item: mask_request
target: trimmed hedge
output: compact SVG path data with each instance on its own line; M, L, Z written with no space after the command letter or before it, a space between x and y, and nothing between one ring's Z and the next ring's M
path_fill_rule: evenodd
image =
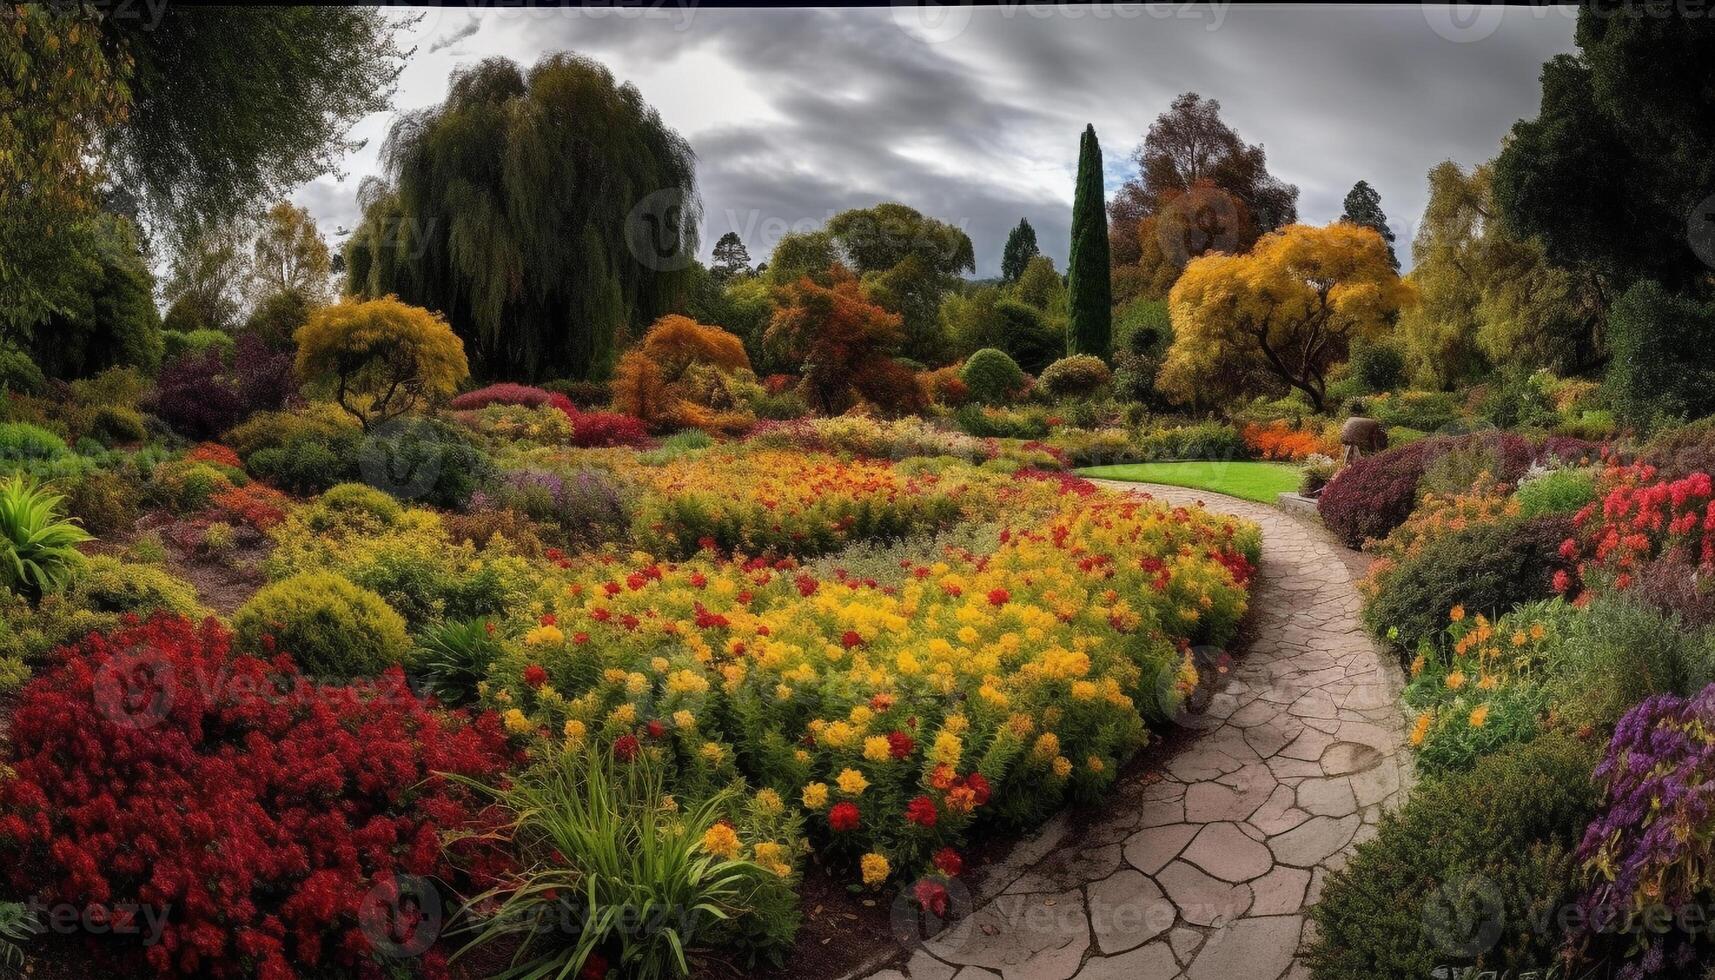
M973 353L967 360L961 370L961 378L974 398L984 403L993 404L1003 402L1025 385L1025 376L1017 363L1003 351L993 348L984 348Z
M404 619L378 595L329 572L306 572L264 587L237 611L232 623L241 648L262 653L268 652L267 641L271 637L277 650L291 654L307 675L334 677L377 676L389 666L403 662L411 648Z

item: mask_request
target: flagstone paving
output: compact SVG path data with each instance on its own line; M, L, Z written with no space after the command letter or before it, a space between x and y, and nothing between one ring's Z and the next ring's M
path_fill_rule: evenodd
M1229 678L1201 714L1185 720L1191 731L1176 751L1119 785L1095 820L1058 816L983 877L967 901L973 912L936 937L914 944L904 965L872 974L869 980L1298 980L1309 974L1295 956L1311 927L1304 911L1316 902L1328 873L1341 866L1356 843L1373 836L1380 814L1396 804L1411 782L1396 667L1362 630L1352 571L1338 543L1324 531L1266 505L1206 492L1153 485L1107 484L1250 519L1263 526L1262 558L1253 592L1248 644L1233 660Z

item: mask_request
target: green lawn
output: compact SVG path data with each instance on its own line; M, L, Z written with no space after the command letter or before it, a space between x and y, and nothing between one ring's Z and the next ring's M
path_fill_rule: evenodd
M1136 482L1144 482L1203 489L1259 502L1273 504L1278 493L1296 490L1300 481L1300 467L1283 463L1236 461L1189 461L1183 462L1141 463L1087 467L1075 471L1081 476Z

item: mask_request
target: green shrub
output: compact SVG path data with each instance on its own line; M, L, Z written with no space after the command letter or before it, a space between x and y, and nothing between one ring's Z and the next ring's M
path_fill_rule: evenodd
M196 329L188 331L163 330L161 334L163 345L162 363L170 362L185 354L200 355L211 350L218 351L224 362L230 363L235 350L235 340L232 335L216 329Z
M1106 364L1099 358L1089 355L1073 355L1056 361L1044 370L1038 379L1038 386L1051 398L1081 399L1091 397L1109 383L1113 374Z
M91 538L76 522L61 516L62 497L47 490L29 476L15 475L0 482L0 586L31 601L62 589L81 566L83 559L75 546Z
M1400 811L1383 817L1377 837L1360 845L1344 868L1332 874L1312 914L1317 926L1305 956L1315 980L1373 980L1380 977L1429 977L1445 966L1511 971L1542 969L1555 962L1565 938L1554 913L1577 899L1583 876L1574 851L1598 801L1589 775L1598 758L1596 746L1558 735L1547 735L1480 760L1470 772L1416 787Z
M35 394L44 387L46 380L41 370L27 353L8 346L0 346L0 393L13 392L24 394Z
M141 442L147 439L148 434L143 415L134 409L118 406L103 405L96 408L90 434L107 446Z
M147 499L182 514L200 510L208 506L214 496L231 489L244 479L241 474L213 463L185 459L171 462L155 467L146 493Z
M1693 694L1711 680L1708 638L1683 631L1675 618L1622 596L1600 596L1574 621L1552 663L1545 686L1560 715L1572 729L1587 725L1608 732L1627 710L1651 695L1662 693Z
M1190 425L1153 430L1140 435L1137 441L1139 459L1150 461L1177 460L1245 460L1250 458L1251 453L1239 430L1232 426L1216 422L1203 422Z
M344 439L334 443L323 442L312 438L303 438L281 446L262 449L246 458L246 465L255 476L286 491L302 494L313 494L355 477L358 471L356 438Z
M63 439L48 430L29 423L0 423L0 471L38 462L52 462L67 455L71 452Z
M250 651L265 651L265 638L273 637L277 649L291 654L306 675L334 677L372 676L404 661L411 647L404 620L379 595L357 586L338 575L326 572L306 572L264 587L237 611L232 623L240 645Z
M1420 551L1366 584L1365 620L1372 631L1410 651L1439 632L1455 605L1494 616L1522 602L1552 597L1554 572L1572 569L1559 554L1560 544L1573 533L1570 520L1560 515L1530 519L1516 518L1472 526L1431 540Z
M1454 395L1443 392L1419 391L1404 391L1393 395L1366 400L1368 414L1389 426L1402 426L1426 432L1432 432L1449 427L1460 418L1459 405Z
M462 706L476 701L478 684L486 679L490 666L504 649L501 638L495 635L494 622L480 618L434 624L423 629L413 656L414 673L423 678L436 697L449 706Z
M1710 358L1709 337L1715 334L1715 306L1692 298L1670 294L1654 281L1641 281L1621 295L1610 310L1607 327L1611 358L1605 381L1606 396L1623 422L1647 428L1667 419L1701 418L1715 413L1715 362Z
M1565 414L1560 421L1552 426L1552 431L1556 434L1599 442L1613 438L1619 432L1619 425L1612 411L1602 409L1574 410Z
M1347 369L1349 377L1355 381L1360 394L1369 394L1392 391L1401 386L1405 379L1405 360L1402 352L1397 345L1387 339L1359 340L1352 345Z
M129 528L136 520L139 488L134 481L109 470L95 469L65 482L65 512L77 520L90 532L97 535L108 535Z
M1015 361L1004 352L994 348L984 348L973 353L966 361L959 375L975 400L989 404L999 404L1009 399L1025 385L1025 375Z
M1171 344L1173 337L1172 326L1166 299L1139 298L1131 301L1116 311L1113 323L1114 349L1116 353L1124 351L1136 356L1158 360Z
M346 483L334 485L301 512L307 526L318 533L349 526L354 519L371 521L382 527L392 526L398 520L404 509L395 498L366 484Z
M1595 477L1591 471L1583 469L1564 469L1551 471L1538 477L1521 481L1515 493L1524 517L1534 517L1552 514L1573 514L1596 497Z
M954 423L967 435L978 438L1039 439L1045 438L1050 434L1049 411L1043 406L1033 405L1010 407L986 407L974 404L961 407L953 415Z
M301 441L312 441L326 444L349 443L354 447L361 434L355 422L334 406L327 403L318 403L304 410L259 412L226 433L222 441L245 459L268 448L282 448Z
M404 417L387 421L371 429L358 450L358 470L363 481L402 500L421 502L447 509L462 509L475 491L495 477L498 470L490 457L474 444L466 429L436 419Z
M194 620L206 617L210 612L200 604L195 587L156 566L123 562L110 556L95 556L88 559L83 569L65 595L68 605L91 612L117 616L129 613L145 617L157 611L163 611Z

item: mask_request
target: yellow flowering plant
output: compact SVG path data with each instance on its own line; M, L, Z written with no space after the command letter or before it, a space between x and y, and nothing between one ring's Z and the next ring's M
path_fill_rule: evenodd
M978 555L959 549L904 562L896 585L810 572L792 557L753 558L721 546L675 561L647 552L591 555L541 568L536 621L510 630L536 639L512 645L495 661L486 691L495 705L521 709L554 734L576 720L589 741L650 753L670 765L673 790L693 799L740 778L811 819L814 840L857 864L865 853L881 856L894 873L923 867L944 848L959 847L977 820L1016 827L1039 819L1070 795L1094 796L1110 785L1120 765L1147 741L1147 722L1167 718L1197 680L1187 652L1192 645L1227 643L1244 613L1259 542L1257 527L1235 518L1097 491L1082 481L996 474L964 466L947 466L934 482L917 482L884 463L838 464L848 472L797 468L803 487L785 488L793 472L781 459L746 465L710 452L660 467L693 499L739 501L703 512L737 517L714 536L755 548L777 539L774 528L753 523L756 511L839 517L855 536L933 526L944 499L958 512L991 514L1005 522L994 550ZM691 525L674 518L658 539L679 554ZM1054 752L1036 751L1051 733Z

